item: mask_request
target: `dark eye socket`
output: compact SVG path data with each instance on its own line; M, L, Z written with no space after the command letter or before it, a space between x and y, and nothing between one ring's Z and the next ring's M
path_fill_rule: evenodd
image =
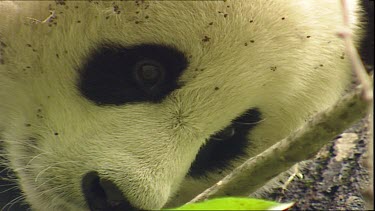
M165 69L164 69L163 65L156 61L152 60L145 60L137 63L134 68L134 74L137 81L140 85L145 87L147 88L151 88L163 82L165 73Z
M221 131L211 136L207 143L201 147L189 171L189 176L196 178L201 178L206 176L211 171L215 171L228 168L232 160L247 156L246 150L253 145L250 138L249 140L249 135L254 127L255 127L262 121L262 114L259 108L251 108L246 111L240 116L233 120L232 123Z
M150 102L157 103L161 101L173 91L180 87L178 80L183 71L187 68L188 64L187 60L184 54L175 48L169 46L154 44L144 44L133 46L124 46L114 43L104 43L93 49L87 57L85 62L78 68L79 76L77 84L80 92L84 97L98 105L122 105L126 103L137 102Z

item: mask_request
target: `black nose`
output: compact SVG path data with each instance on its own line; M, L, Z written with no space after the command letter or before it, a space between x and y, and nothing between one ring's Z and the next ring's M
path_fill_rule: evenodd
M82 183L82 188L84 196L89 207L91 211L132 211L139 210L131 205L129 201L124 198L122 193L118 187L111 181L103 178L100 178L97 172L89 172L83 176Z

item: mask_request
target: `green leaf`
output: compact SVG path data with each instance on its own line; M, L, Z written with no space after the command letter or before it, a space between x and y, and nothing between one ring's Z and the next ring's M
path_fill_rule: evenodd
M287 210L295 204L293 203L279 203L271 201L250 198L232 197L227 197L225 198L218 198L209 200L202 202L191 204L186 204L180 207L172 209L165 209L168 210Z

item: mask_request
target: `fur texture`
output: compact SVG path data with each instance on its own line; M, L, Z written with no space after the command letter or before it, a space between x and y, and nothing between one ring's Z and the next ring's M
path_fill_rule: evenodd
M91 171L97 171L100 177L114 182L134 208L153 209L180 204L211 185L244 160L259 153L301 126L306 119L332 105L340 96L350 80L350 69L344 53L343 42L335 35L342 27L341 7L338 0L229 0L223 1L135 1L114 2L80 1L33 2L27 1L0 1L0 130L6 165L16 172L18 181L27 202L34 210L84 210L89 209L81 190L82 176ZM147 43L168 45L178 49L186 56L188 64L177 81L183 85L158 102L138 102L121 105L97 105L81 95L77 84L80 74L79 69L93 50L104 41L129 46ZM199 150L211 136L226 127L236 118L252 107L259 109L262 119L248 135L251 144L245 149L246 155L232 159L224 170L213 170L198 178L186 176ZM356 1L351 0L351 22L356 30ZM51 9L55 16L43 22L50 14Z

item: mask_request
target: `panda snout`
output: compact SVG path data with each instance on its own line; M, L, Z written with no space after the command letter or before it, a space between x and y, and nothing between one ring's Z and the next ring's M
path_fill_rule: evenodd
M118 187L115 183L107 179L101 178L100 177L97 172L93 171L84 175L82 179L82 190L87 204L91 211L122 211L126 210L131 211L140 210L131 205L131 204L123 195L122 191Z

